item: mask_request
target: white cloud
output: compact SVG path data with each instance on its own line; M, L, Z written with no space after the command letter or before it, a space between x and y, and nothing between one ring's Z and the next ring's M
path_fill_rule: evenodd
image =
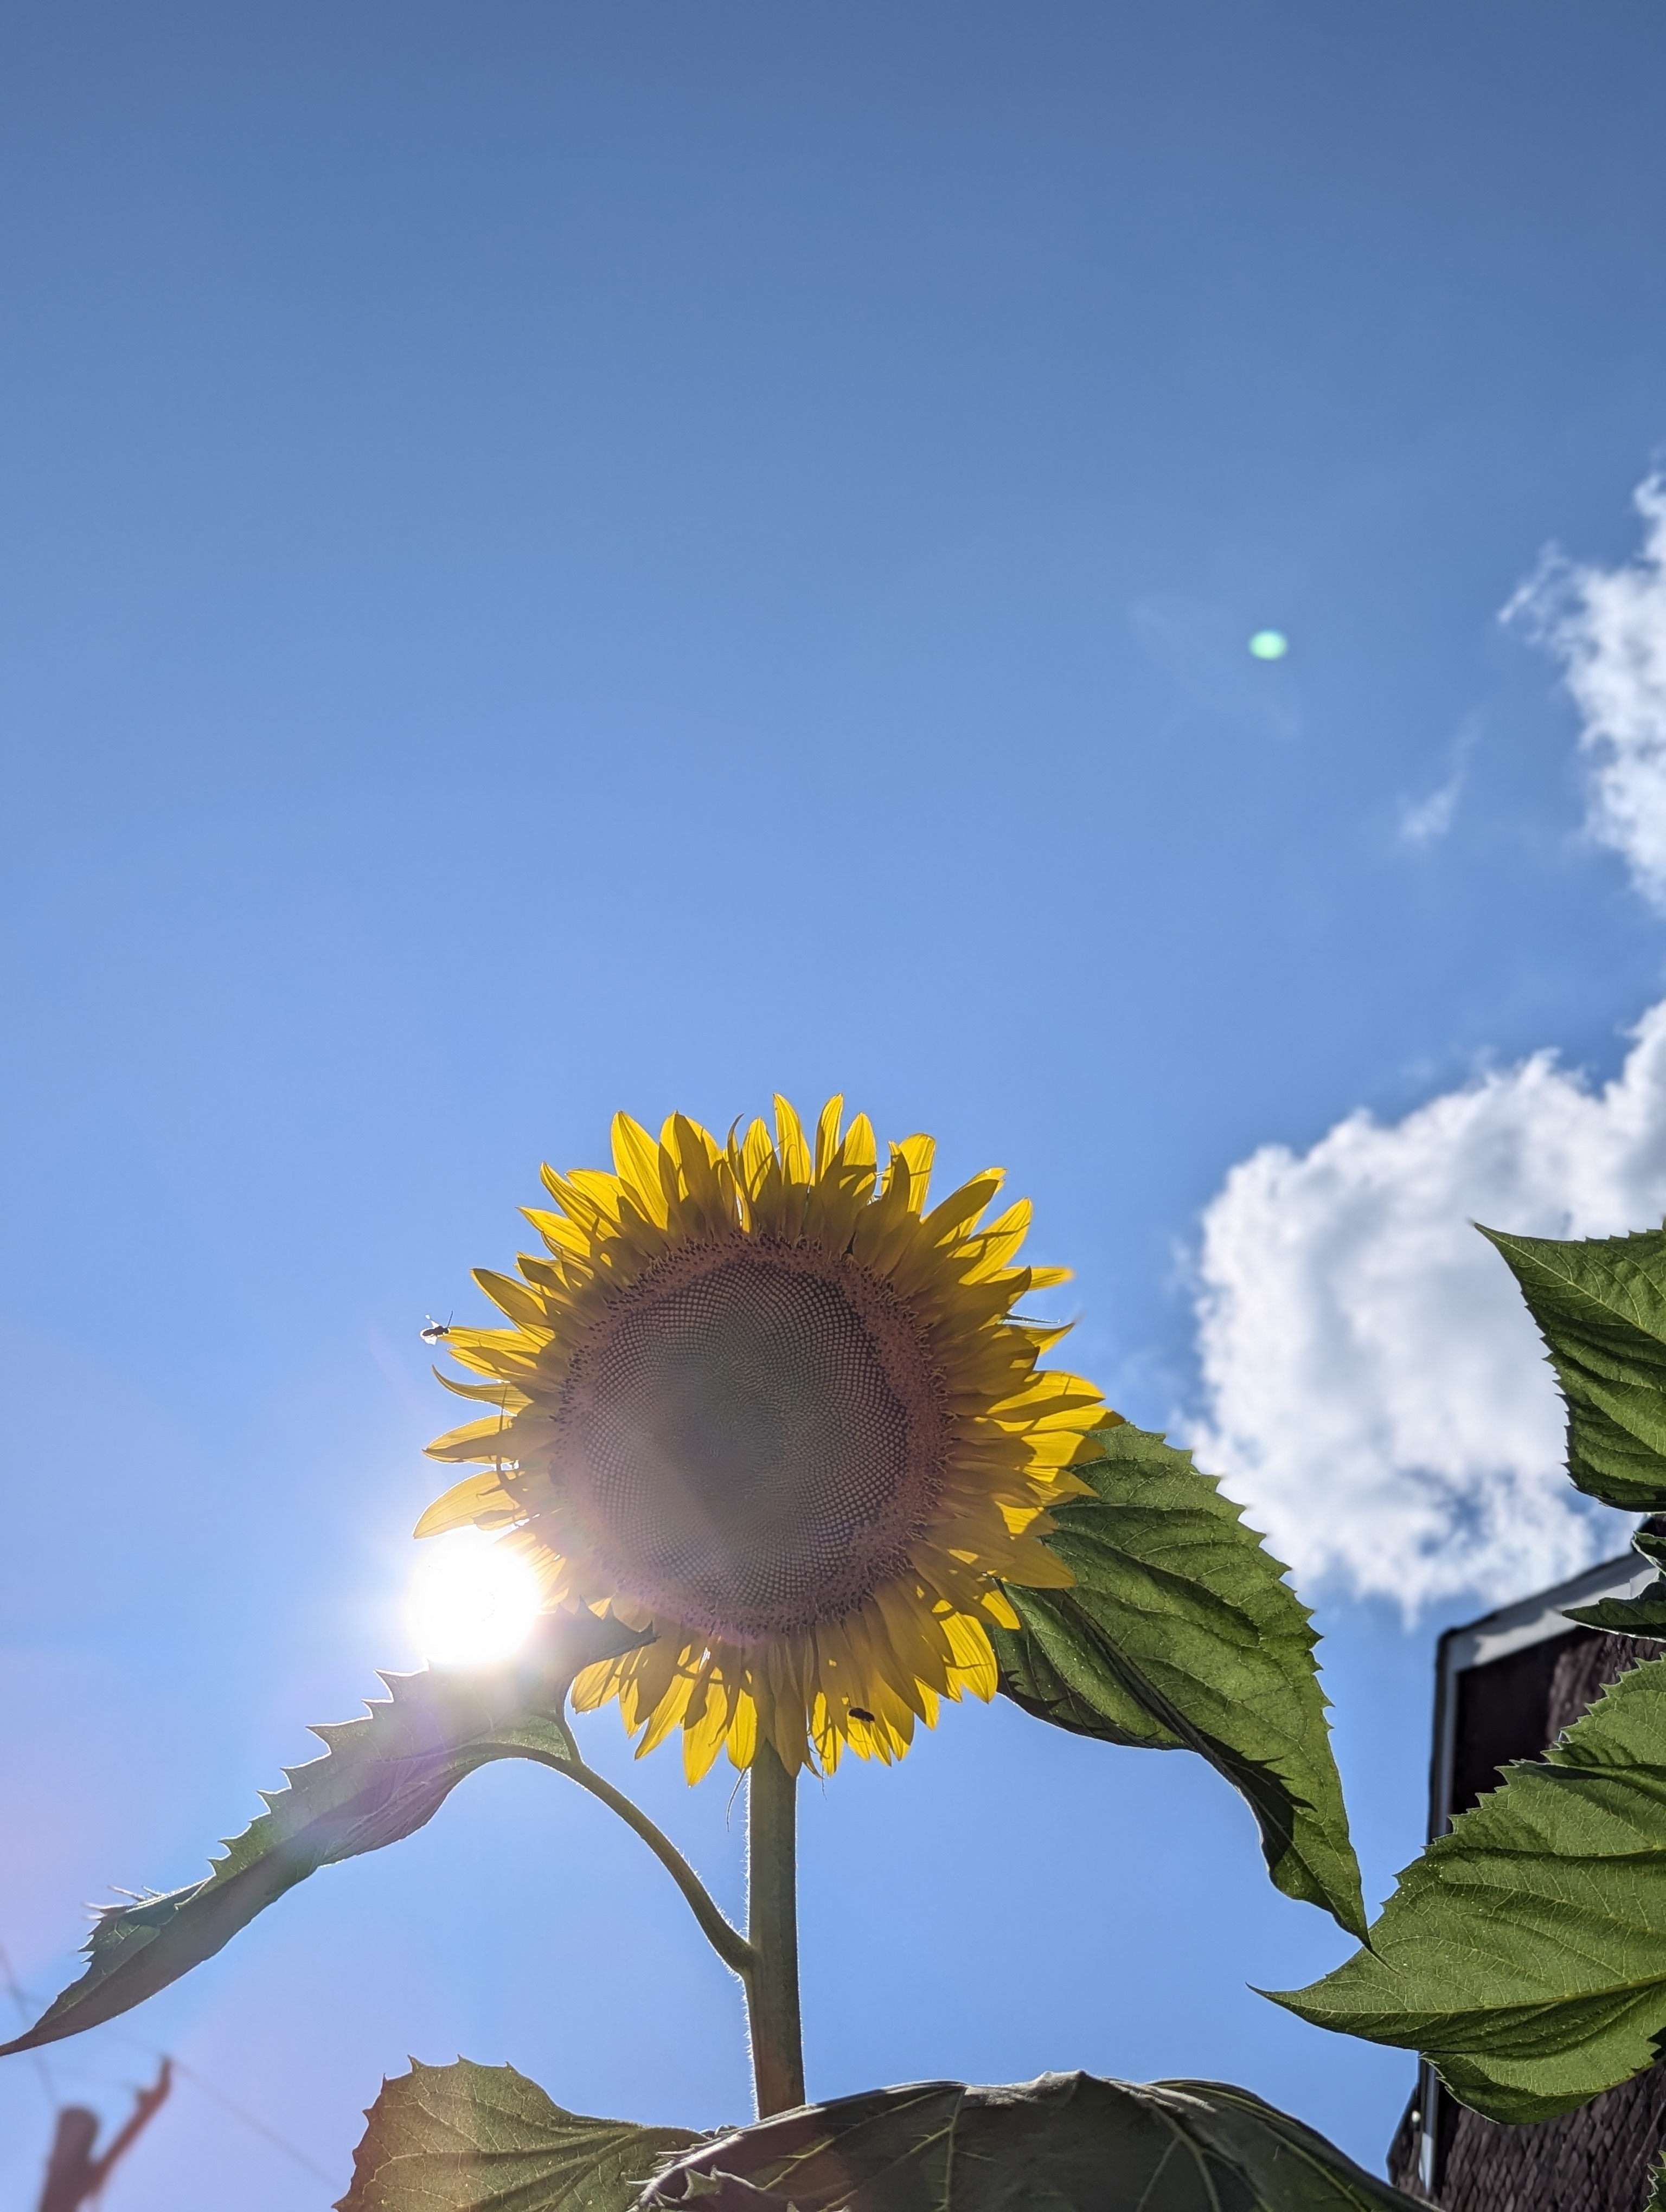
M1504 620L1522 619L1563 660L1566 683L1582 715L1580 745L1595 763L1587 826L1590 836L1623 856L1640 891L1666 912L1666 481L1657 474L1639 488L1634 501L1645 523L1644 545L1637 559L1609 570L1572 563L1554 552L1504 609Z
M1450 770L1445 781L1420 801L1402 803L1399 829L1402 841L1418 848L1439 842L1451 831L1466 782L1468 757L1479 738L1479 726L1472 720L1463 728L1452 749Z
M1204 1408L1188 1434L1304 1580L1393 1596L1411 1613L1431 1600L1468 1593L1498 1601L1542 1585L1622 1545L1628 1523L1576 1494L1563 1472L1563 1413L1535 1334L1507 1270L1469 1220L1548 1236L1604 1235L1654 1224L1666 1208L1666 1001L1645 1014L1620 1077L1595 1092L1547 1052L1434 1100L1392 1126L1355 1113L1303 1154L1268 1146L1234 1169L1203 1216L1197 1316ZM1580 748L1592 764L1588 832L1621 855L1643 895L1666 913L1666 477L1652 476L1635 494L1645 538L1636 558L1608 570L1550 556L1505 611L1557 654L1581 718ZM1464 733L1444 786L1402 815L1402 837L1426 845L1451 828L1473 732Z
M1456 773L1421 801L1407 803L1402 809L1400 836L1404 842L1418 848L1438 842L1450 832L1462 788L1462 776Z
M1596 1091L1546 1053L1434 1100L1392 1126L1356 1112L1303 1155L1271 1145L1234 1168L1203 1217L1198 1334L1207 1410L1189 1432L1203 1464L1222 1474L1304 1587L1330 1580L1416 1607L1467 1591L1494 1601L1526 1593L1624 1546L1630 1522L1580 1499L1564 1474L1562 1411L1536 1335L1505 1266L1469 1221L1557 1237L1611 1234L1657 1224L1666 1208L1666 1002L1645 1014L1620 1076Z

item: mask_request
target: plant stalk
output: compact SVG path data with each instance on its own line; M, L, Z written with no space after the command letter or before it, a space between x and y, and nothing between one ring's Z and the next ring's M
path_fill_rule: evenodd
M745 1977L758 2118L803 2104L805 2090L800 2007L796 1900L796 1775L789 1774L771 1744L761 1742L750 1769L748 1804L749 1854L748 1938L752 1957Z

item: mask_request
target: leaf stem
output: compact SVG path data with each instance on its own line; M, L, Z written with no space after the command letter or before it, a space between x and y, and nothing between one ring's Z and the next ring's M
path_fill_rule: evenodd
M672 1876L714 1952L743 1983L747 2006L758 2116L760 2119L804 2103L805 2088L800 2005L796 1899L796 1776L788 1773L771 1745L761 1745L748 1773L749 1928L744 1938L726 1917L681 1853L635 1803L585 1763L563 1716L557 1720L569 1755L526 1754L574 1781L614 1812L647 1844Z
M749 1869L748 1934L752 1959L745 1980L757 2109L760 2119L803 2104L805 2094L800 2005L796 1902L796 1775L789 1774L771 1745L764 1741L757 1748L749 1772Z
M702 1930L723 1963L740 1978L750 1993L751 1977L757 1962L753 1947L727 1920L682 1854L647 1815L629 1797L583 1762L575 1745L570 1760L541 1756L538 1762L570 1778L617 1814L659 1858L681 1891Z

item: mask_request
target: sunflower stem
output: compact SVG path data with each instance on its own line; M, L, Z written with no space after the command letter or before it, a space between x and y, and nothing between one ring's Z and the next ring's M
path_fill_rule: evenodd
M796 1899L796 1775L788 1772L770 1743L760 1743L750 1769L748 1806L749 1847L748 1937L753 1960L745 1978L758 2116L760 2119L804 2103L805 2093L800 2008Z

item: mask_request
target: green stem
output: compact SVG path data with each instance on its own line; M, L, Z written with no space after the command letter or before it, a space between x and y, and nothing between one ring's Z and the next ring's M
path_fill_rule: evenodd
M614 1811L647 1844L669 1872L688 1903L702 1930L722 1961L749 1987L756 1963L753 1948L727 1919L681 1853L629 1798L583 1762L575 1749L570 1760L542 1756L538 1761L565 1775Z
M771 1746L761 1746L749 1771L749 1905L747 1937L733 1929L677 1848L631 1800L585 1763L563 1717L558 1723L569 1755L525 1754L567 1776L618 1815L646 1844L671 1874L716 1954L742 1981L747 2005L759 2118L802 2105L805 2093L799 1993L796 1900L796 1777L789 1775Z
M796 1901L796 1777L787 1772L771 1745L761 1743L749 1771L749 1894L748 1935L752 1960L745 1982L757 2107L760 2119L804 2103L805 2091L800 2009Z

